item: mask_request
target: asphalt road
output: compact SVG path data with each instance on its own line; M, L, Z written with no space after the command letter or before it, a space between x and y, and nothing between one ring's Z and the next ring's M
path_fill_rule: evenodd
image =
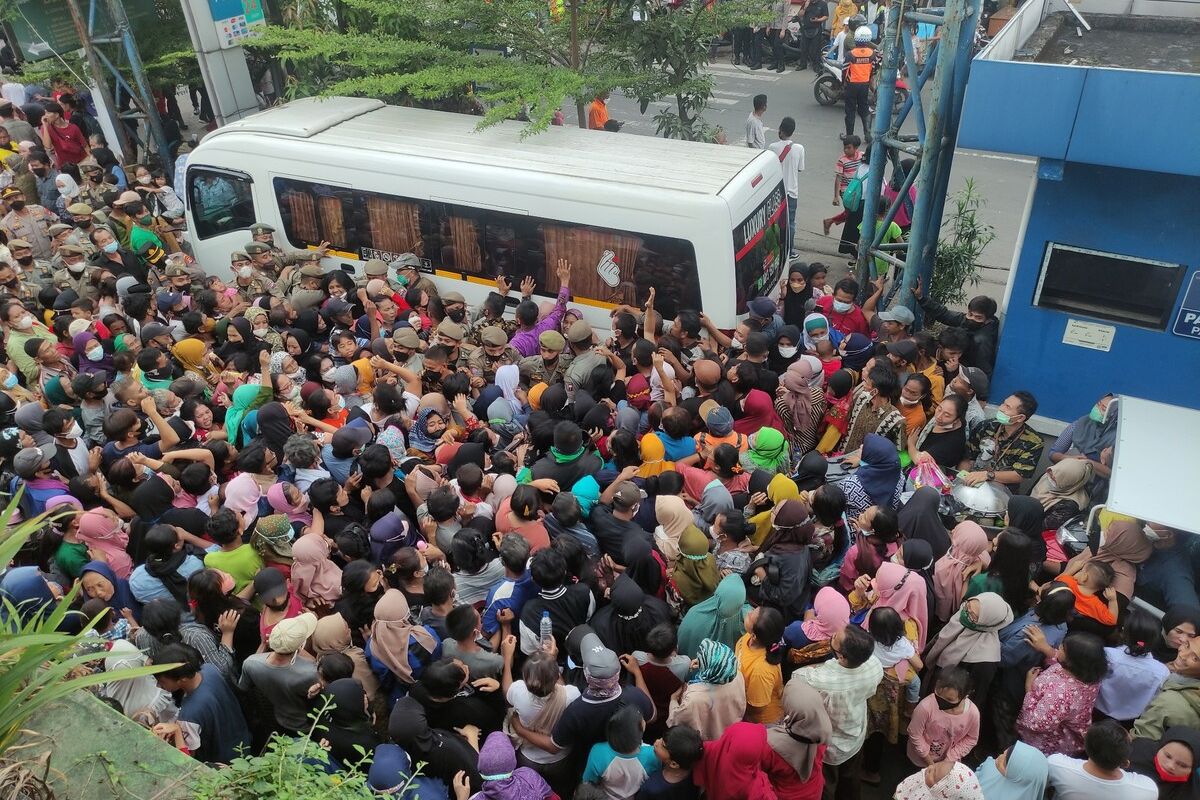
M834 213L832 181L834 163L841 153L840 134L844 132L843 106L820 107L813 96L813 72L790 69L783 73L732 66L726 49L709 66L715 78L715 93L703 118L726 131L730 146L744 146L744 124L752 109L752 96L763 92L769 96L765 120L769 141L775 140L774 130L782 116L792 116L798 125L793 139L805 147L806 168L800 179L797 218L797 246L803 260L821 260L835 270L846 267L845 258L836 254L837 227L828 238L822 234L822 219ZM996 238L982 255L983 283L968 294L985 293L1002 302L1007 275L1017 244L1019 230L1036 167L1033 159L961 149L955 153L950 192L958 191L969 177L987 202L979 218L994 227ZM615 94L609 102L610 116L625 123L622 134L655 135L654 114L667 103L652 104L643 117L636 101ZM916 133L912 114L903 129Z

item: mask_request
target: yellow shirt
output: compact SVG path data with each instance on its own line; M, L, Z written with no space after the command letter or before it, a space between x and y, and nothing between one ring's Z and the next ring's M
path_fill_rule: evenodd
M943 375L937 373L938 365L936 361L928 367L920 372L929 379L931 386L931 396L935 405L940 404L944 398L945 388L945 380Z
M783 689L782 671L779 665L767 663L767 650L750 646L751 634L744 634L735 645L735 652L746 687L746 700L747 704L745 721L770 724L782 719L784 712L781 701Z

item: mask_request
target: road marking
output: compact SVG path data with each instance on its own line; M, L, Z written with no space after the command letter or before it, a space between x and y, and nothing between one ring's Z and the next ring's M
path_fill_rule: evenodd
M738 67L726 63L710 62L707 66L710 71L727 75L737 75L739 79L752 80L771 82L776 82L780 80L780 75L772 73L768 74L760 74L756 71L751 71L747 68Z
M738 104L742 99L734 99L720 98L715 96L709 98L709 103L712 104L729 106Z

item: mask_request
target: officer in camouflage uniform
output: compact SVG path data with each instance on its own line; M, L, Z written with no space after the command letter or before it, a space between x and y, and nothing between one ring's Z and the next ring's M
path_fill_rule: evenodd
M42 286L22 280L21 275L12 264L0 261L0 293L24 301L35 301Z
M53 271L49 260L37 259L33 256L32 246L26 239L14 238L9 241L8 246L15 266L22 281L31 285L41 287L51 285Z
M460 366L465 366L463 359L463 353L460 347L465 337L465 327L447 317L436 327L432 341L445 346L450 350L449 364L452 369L456 369Z
M260 294L270 293L275 284L269 277L263 274L260 267L264 262L272 266L269 246L258 242L251 242L241 251L236 251L231 254L231 265L235 268L233 286L249 303Z
M276 230L273 226L260 222L252 225L249 230L253 241L268 245L272 258L271 270L267 270L260 262L259 269L273 277L281 275L284 268L309 260L308 253L319 253L318 258L323 258L329 247L328 243L323 242L320 247L313 250L291 251L286 251L276 245L274 238Z
M395 330L392 335L392 353L397 363L420 376L424 369L424 359L421 353L423 343L414 329L410 327L403 327Z
M429 278L420 273L421 261L415 254L406 253L390 263L389 267L395 270L399 282L405 287L405 291L412 288L418 288L424 291L431 298L440 297L437 285Z
M287 296L295 309L300 311L319 306L326 296L321 287L325 272L319 263L314 262L305 265L296 270L296 285Z
M76 202L67 207L67 212L71 215L75 230L70 238L71 242L87 249L91 248L93 254L96 249L90 238L93 231L102 227L108 229L106 225L97 223L92 207L85 203Z
M539 354L521 359L519 365L522 383L528 387L540 383L552 384L563 381L566 369L571 360L569 354L564 354L566 340L559 331L549 330L539 334Z
M464 365L471 376L473 387L476 383L480 387L494 382L496 370L501 366L518 363L521 359L520 353L508 345L508 337L499 326L491 326L483 330L481 336L482 345L466 356Z
M584 320L578 320L568 328L567 339L574 357L565 372L564 379L568 386L573 386L577 388L585 383L590 377L595 368L607 362L606 358L595 351L592 346L593 332L590 324Z
M283 268L272 292L278 297L290 297L300 285L303 277L301 270L307 267L315 265L323 277L324 272L319 263L322 256L317 250L300 252L295 255L295 262ZM310 273L315 272L310 269Z
M98 298L99 292L95 281L99 269L87 263L83 249L74 244L64 244L59 249L58 257L61 258L62 268L55 271L52 278L54 287L59 290L73 289L79 297L94 300Z

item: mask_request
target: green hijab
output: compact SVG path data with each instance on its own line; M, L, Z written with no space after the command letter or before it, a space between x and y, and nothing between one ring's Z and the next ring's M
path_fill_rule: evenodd
M709 598L718 586L720 575L715 559L709 550L707 537L694 525L689 525L682 534L679 541L680 555L673 574L673 579L681 597L688 606L693 606Z
M707 638L726 645L732 649L744 632L744 619L751 609L746 602L746 588L741 576L734 573L721 580L712 596L689 609L681 622L678 632L678 652L694 658L699 651L700 643Z
M272 396L271 391L259 383L243 385L234 390L231 399L231 403L225 415L225 427L228 441L236 447L242 446L241 431L242 423L247 413L265 404Z
M786 439L783 433L774 428L768 427L763 427L752 437L753 444L747 452L747 457L759 468L771 471L777 471L780 466L786 464L790 457Z

